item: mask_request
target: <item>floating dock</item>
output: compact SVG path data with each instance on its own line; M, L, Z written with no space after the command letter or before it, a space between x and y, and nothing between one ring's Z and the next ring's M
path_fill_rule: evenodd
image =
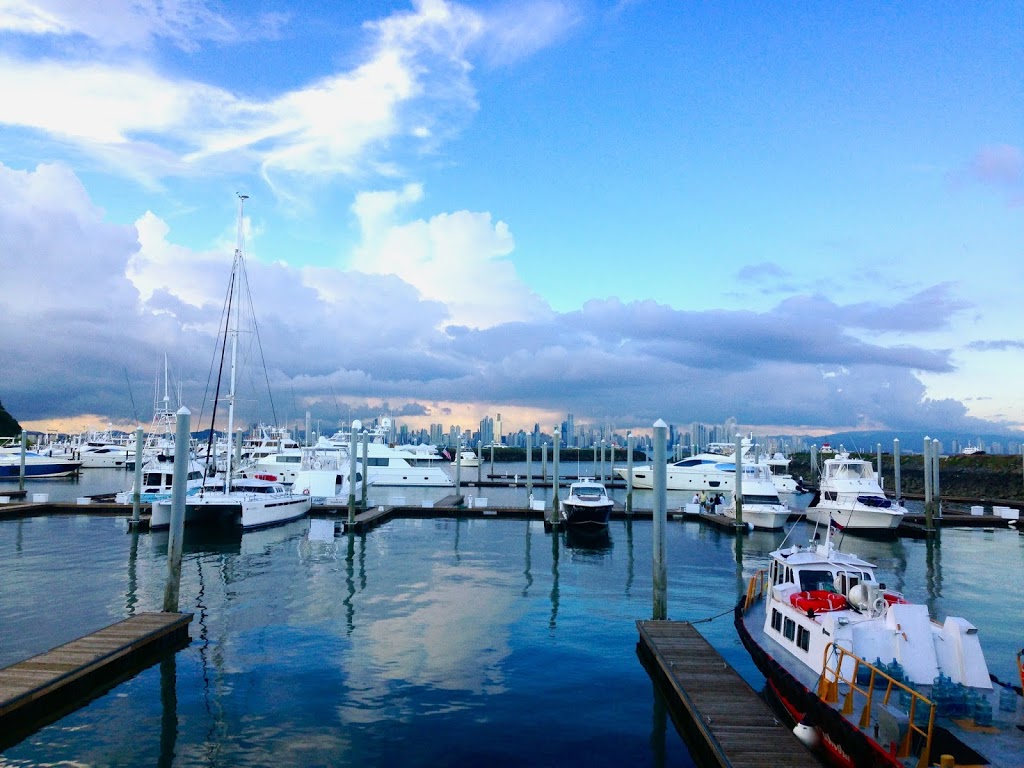
M192 613L141 613L46 652L0 670L0 749L6 748L40 727L61 717L118 683L130 678L155 661L160 654L170 649L178 650L189 643L188 629Z
M689 622L663 621L637 621L639 635L638 652L652 677L658 678L675 710L685 715L680 730L700 739L695 746L712 762L724 768L820 768L821 763L779 719L756 693Z

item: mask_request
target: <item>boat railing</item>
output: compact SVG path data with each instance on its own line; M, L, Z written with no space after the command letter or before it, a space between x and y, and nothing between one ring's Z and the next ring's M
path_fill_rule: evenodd
M906 682L898 679L848 650L831 642L825 648L822 672L819 679L818 694L822 701L832 704L838 704L841 694L843 699L841 711L843 715L850 716L855 714L855 700L858 693L864 702L859 715L858 725L862 729L868 728L871 722L873 708L880 702L881 706L896 706L907 711L907 730L897 748L896 757L905 758L912 756L915 745L919 749L918 768L927 768L931 746L935 716L935 704Z
M768 574L766 569L761 569L752 575L749 581L743 609L744 614L757 601L764 598L767 594L769 586L768 581Z

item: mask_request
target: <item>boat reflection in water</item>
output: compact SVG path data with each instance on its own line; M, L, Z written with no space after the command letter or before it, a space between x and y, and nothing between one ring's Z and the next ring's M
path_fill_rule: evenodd
M612 539L607 526L575 526L567 525L565 529L565 544L567 548L583 554L605 554L610 552L612 548Z

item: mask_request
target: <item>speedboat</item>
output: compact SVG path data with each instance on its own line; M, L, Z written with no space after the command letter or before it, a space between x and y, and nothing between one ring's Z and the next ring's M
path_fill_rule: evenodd
M874 565L854 555L834 549L827 525L824 539L771 551L769 567L753 576L733 615L740 639L767 680L767 686L797 725L793 731L837 766L886 766L900 768L937 765L945 754L952 756L951 766L1021 766L1024 753L1024 705L1020 688L991 677L976 627L965 618L949 616L942 623L930 616L926 605L914 603L876 579Z
M52 478L69 476L78 472L82 465L80 461L62 457L46 455L35 451L25 450L24 475L27 479L32 478ZM21 445L13 440L0 441L0 479L17 479L21 477Z
M679 491L724 493L733 491L735 480L735 445L728 443L711 443L705 452L668 464L666 472L666 489L672 491ZM654 465L633 467L632 482L633 487L639 489L653 489ZM743 463L754 463L754 459L751 442L745 438L742 443ZM628 467L615 467L614 472L625 480L629 479Z
M604 527L608 525L610 513L614 505L613 501L608 495L604 485L590 478L582 478L570 485L568 496L560 504L560 512L563 522L571 526Z
M907 511L902 505L887 498L878 481L873 465L867 460L851 458L848 453L842 452L825 461L820 480L820 489L805 511L807 520L826 525L830 522L841 530L862 531L894 531L899 525Z
M456 459L451 461L451 466L455 467L460 464L464 468L474 468L480 466L480 459L473 450L461 450Z
M776 530L783 527L790 514L790 508L780 500L779 494L766 465L762 464L742 466L741 499L742 503L741 508L743 522L756 529L765 530ZM721 515L735 519L737 515L736 504L736 495L734 491L728 503L719 507L718 511Z

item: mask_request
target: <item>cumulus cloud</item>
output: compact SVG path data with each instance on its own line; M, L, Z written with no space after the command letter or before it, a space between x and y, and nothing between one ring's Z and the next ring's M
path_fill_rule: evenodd
M401 190L359 194L352 208L359 222L362 239L349 263L352 268L369 273L398 275L417 289L423 298L446 305L451 323L482 327L549 314L549 306L519 279L512 262L506 258L514 249L514 240L505 222L493 222L489 214L467 211L439 214L427 220L402 221L399 215L404 206L422 199L422 189L414 184Z
M410 281L391 274L333 267L298 267L252 260L248 265L244 294L252 297L260 337L245 333L240 346L246 374L239 385L240 419L272 421L312 411L315 418L335 419L348 414L340 406L388 401L399 412L440 418L467 403L492 402L514 408L576 413L622 425L647 425L655 419L719 421L727 413L746 423L888 426L892 428L983 428L957 400L930 400L916 372L949 372L950 352L905 344L894 346L856 336L871 308L863 304L843 306L820 299L788 300L767 311L682 311L652 302L590 301L581 310L560 315L548 309L479 326L450 322L458 312L443 298L426 295L433 283L412 267ZM190 407L209 406L208 379L222 317L230 247L197 251L178 245L168 223L148 212L132 228L111 224L91 201L74 174L57 165L24 172L0 166L0 239L10 245L2 255L5 277L31 290L5 291L0 299L9 362L0 389L4 404L21 420L95 413L114 418L132 416L167 353ZM437 250L416 252L437 270L474 269L473 261L501 260L507 234L483 215L452 257L447 255L450 215L412 223ZM408 225L391 218L402 201L417 198L415 189L361 200L358 206L383 244ZM883 331L903 328L903 312L886 310L917 306L919 296L874 304L882 319L871 326ZM264 360L275 408L270 410L261 364ZM377 258L401 255L382 246Z

